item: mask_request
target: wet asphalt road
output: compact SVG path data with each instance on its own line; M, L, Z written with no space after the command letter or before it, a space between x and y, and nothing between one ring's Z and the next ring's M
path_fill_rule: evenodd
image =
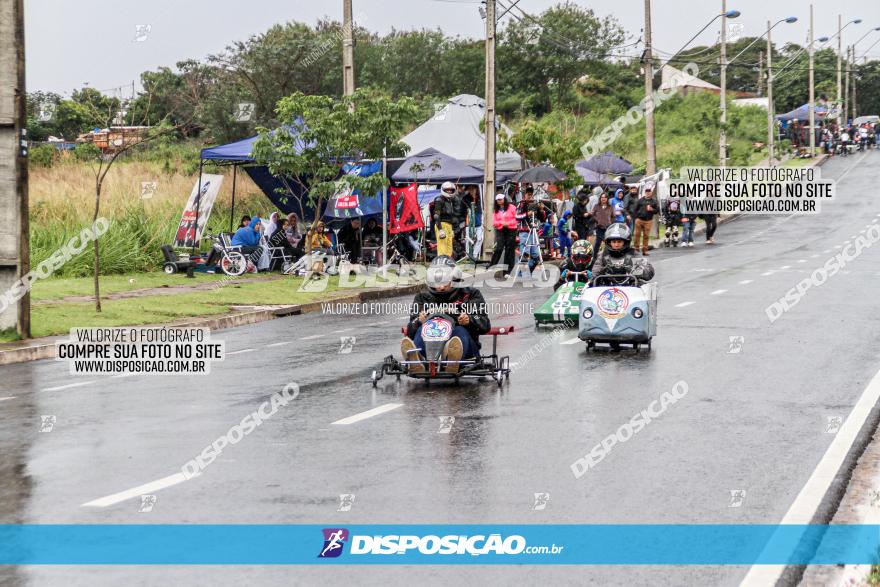
M880 285L880 246L872 247L771 325L763 310L840 249L880 213L875 187L880 152L827 162L822 177L838 179L838 199L817 217L747 216L719 227L718 243L652 253L660 285L659 328L652 352L587 352L573 329L521 366L500 391L491 381L450 386L386 379L374 391L368 376L385 355L397 352L402 315L345 316L315 313L215 333L232 353L207 376L70 377L65 363L44 361L0 368L0 523L311 523L332 525L386 523L778 523L831 443L828 418L845 418L880 365L876 350L880 329L875 293ZM338 585L534 583L616 585L736 585L748 567L466 567L335 567L331 570L314 567L53 567L0 568L1 585L309 584ZM214 462L200 477L159 490L153 511L141 514L138 494L103 508L83 507L84 503L167 477L290 381L301 385L300 396ZM578 480L569 465L679 381L687 382L689 394ZM535 331L529 309L545 300L546 289L483 290L489 302L523 305L512 316L493 316L494 325L515 324L518 332L501 340L501 351L516 362L549 331ZM343 427L331 423L388 403L402 406ZM351 511L339 513L340 494L356 495ZM545 510L532 509L537 491L551 494ZM52 432L40 432L41 415L57 416ZM340 354L341 337L355 336L352 353ZM444 416L456 417L449 433L438 433ZM729 353L732 336L744 337L741 352ZM731 507L731 490L746 492L740 506Z

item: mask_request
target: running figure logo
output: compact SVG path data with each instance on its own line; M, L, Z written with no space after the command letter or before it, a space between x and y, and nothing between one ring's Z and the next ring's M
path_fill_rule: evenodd
M350 354L352 351L356 342L356 336L343 336L339 338L341 342L339 351L337 352L340 354Z
M534 493L534 499L533 510L537 511L546 509L546 505L547 506L550 499L550 493Z
M729 503L728 507L741 507L743 503L746 494L745 490L738 489L736 490L730 490L730 496Z
M41 421L40 432L51 432L57 420L56 415L41 415Z
M729 343L728 354L737 354L742 352L744 341L744 336L729 336Z
M141 504L139 509L139 513L148 513L152 511L155 504L156 504L157 498L155 495L141 495Z
M337 511L340 512L347 512L351 510L355 499L355 494L340 494L339 497L340 501L340 505Z
M839 430L843 423L843 418L840 416L827 416L827 422L825 432L829 434L836 434Z
M323 548L317 558L334 558L338 557L342 554L344 545L349 536L349 530L342 528L331 528L322 530L324 537Z

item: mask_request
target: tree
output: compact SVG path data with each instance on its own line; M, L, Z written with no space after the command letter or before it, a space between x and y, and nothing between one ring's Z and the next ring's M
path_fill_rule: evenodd
M363 193L374 193L387 184L387 180L379 174L363 178L350 175L340 176L343 164L349 160L380 159L385 152L389 157L404 156L409 147L398 140L420 112L413 99L405 98L395 101L383 94L359 88L353 95L339 99L329 96L309 96L298 92L280 100L276 111L282 126L274 130L260 127L260 137L254 147L253 154L257 161L267 165L272 174L292 177L308 192L310 201L320 210L322 200L344 189L359 190Z

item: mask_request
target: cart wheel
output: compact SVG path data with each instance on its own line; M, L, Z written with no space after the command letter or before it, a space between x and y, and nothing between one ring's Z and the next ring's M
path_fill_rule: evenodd
M455 377L454 380L454 384L457 385L459 384L459 377Z
M638 343L633 343L633 348L635 351L639 351L640 349L640 344Z
M497 372L494 377L499 388L502 386L503 382L503 375L499 372Z
M649 352L652 348L652 341L650 340L645 344L647 344L647 348Z
M378 381L377 372L373 370L371 376L372 385L375 389L377 386Z
M593 340L589 339L586 342L587 346L587 350L593 350L595 347L595 343Z
M401 377L401 375L399 374L396 375L396 380L399 381L400 381Z
M620 344L617 342L611 342L610 345L611 349L616 352L619 352L621 347L620 348Z
M166 263L165 265L164 263L163 269L164 273L171 275L176 273L176 268L174 264L170 263Z

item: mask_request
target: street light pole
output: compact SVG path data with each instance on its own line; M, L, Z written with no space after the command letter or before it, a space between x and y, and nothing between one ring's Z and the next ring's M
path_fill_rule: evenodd
M487 253L494 248L495 240L494 228L491 223L484 220L490 217L494 204L495 190L496 144L495 107L495 53L496 31L496 0L486 0L485 80L485 142L484 165L483 202L483 251Z
M343 69L344 95L348 96L353 94L355 89L354 80L354 56L353 52L354 42L354 38L352 10L352 0L344 0L343 11Z
M811 3L810 8L809 47L809 121L810 143L810 156L815 158L815 96L814 73L814 33L813 6Z
M726 167L727 162L726 143L727 103L726 98L726 31L727 27L726 6L726 0L722 0L722 13L721 26L720 49L720 99L721 119L720 117L721 128L719 144L719 167Z
M837 35L838 39L837 62L837 102L838 106L837 111L837 125L839 129L841 126L841 107L843 106L842 97L842 79L841 64L842 42L842 15L838 14L838 33Z
M844 107L843 109L844 113L844 124L847 124L850 119L850 99L849 95L850 77L849 73L850 51L851 47L847 46L847 51L845 59L844 88L844 99L843 103Z
M653 85L652 40L651 17L651 0L644 0L645 18L644 33L645 37L644 68L644 85L646 101L645 105L646 137L646 175L652 175L656 173L656 148L654 118Z
M773 80L772 61L771 22L767 20L767 60L768 76L767 85L768 107L768 163L771 167L774 161L774 135L775 128L773 98Z

